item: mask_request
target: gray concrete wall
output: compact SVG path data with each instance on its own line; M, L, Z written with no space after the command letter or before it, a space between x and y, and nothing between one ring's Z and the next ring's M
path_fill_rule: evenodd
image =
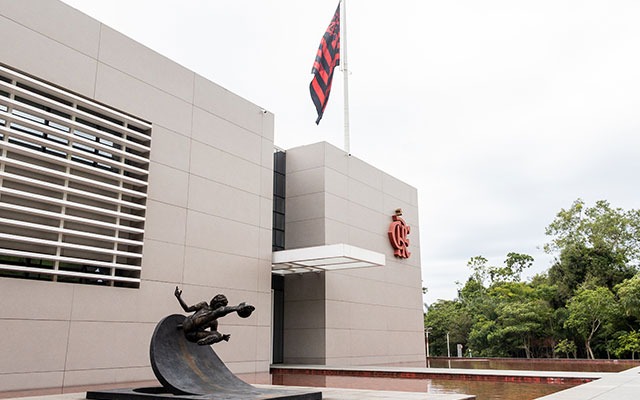
M273 114L262 112L261 108L56 0L26 1L0 0L0 63L153 123L146 229L140 289L131 289L0 278L0 390L15 390L97 384L153 379L148 357L148 341L156 323L165 315L182 312L172 293L176 285L182 286L184 299L191 304L224 292L232 303L244 301L255 305L257 310L250 319L229 316L220 322L220 330L233 336L230 342L217 345L216 350L234 372L268 371L270 353L270 301Z
M285 356L287 346L302 348L305 344L314 349L305 359L290 357L290 362L304 362L313 363L315 359L323 359L329 365L395 364L403 363L424 366L425 360L421 282L417 193L416 189L327 143L320 143L287 150L286 245L288 249L329 244L343 243L386 254L386 266L380 267L326 272L322 280L312 275L305 278L305 285L314 282L314 290L302 291L307 296L306 301L322 300L322 308L318 307L312 316L294 317L285 321L286 331L291 331L291 341L285 342ZM411 257L405 260L394 257L387 233L391 218L397 208L403 208L403 218L411 227L410 244ZM285 282L285 307L297 307L301 299L299 294L287 298L287 292L298 292L293 277ZM292 333L300 326L313 333L305 335Z

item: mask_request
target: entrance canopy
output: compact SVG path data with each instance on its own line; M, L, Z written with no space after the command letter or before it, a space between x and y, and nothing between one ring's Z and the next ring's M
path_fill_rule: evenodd
M376 267L385 265L385 255L372 251L345 244L330 245L302 248L273 252L272 257L272 273L281 275L298 273L315 272L320 272L345 269Z

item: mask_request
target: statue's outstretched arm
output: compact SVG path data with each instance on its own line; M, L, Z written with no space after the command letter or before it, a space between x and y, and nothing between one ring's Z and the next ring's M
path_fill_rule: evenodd
M182 292L177 285L174 294L179 302L179 303L185 312L190 312L195 311L198 309L193 306L188 306L181 297Z
M243 302L236 306L229 306L221 307L215 310L216 319L225 316L230 313L235 312L243 311L248 311L249 315L255 309L254 307ZM250 308L250 310L246 309Z

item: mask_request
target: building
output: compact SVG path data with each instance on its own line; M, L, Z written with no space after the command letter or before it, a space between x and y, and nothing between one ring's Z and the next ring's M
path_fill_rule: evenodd
M224 292L233 304L244 300L257 308L249 319L227 316L219 328L233 339L214 348L227 364L236 373L268 371L270 363L308 363L334 365L424 363L417 193L414 188L329 144L322 143L274 152L274 115L57 0L26 2L0 0L0 99L0 383L4 391L153 380L148 355L149 338L157 322L166 315L183 312L172 294L177 285L190 305ZM398 208L411 229L410 258L396 257L387 231Z

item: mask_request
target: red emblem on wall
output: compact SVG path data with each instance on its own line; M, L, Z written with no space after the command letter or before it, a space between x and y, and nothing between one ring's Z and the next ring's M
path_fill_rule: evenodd
M401 258L409 258L411 254L408 250L408 248L410 241L407 237L410 233L410 226L401 218L402 210L398 209L392 217L393 222L389 225L388 234L391 244L394 249L394 256Z

